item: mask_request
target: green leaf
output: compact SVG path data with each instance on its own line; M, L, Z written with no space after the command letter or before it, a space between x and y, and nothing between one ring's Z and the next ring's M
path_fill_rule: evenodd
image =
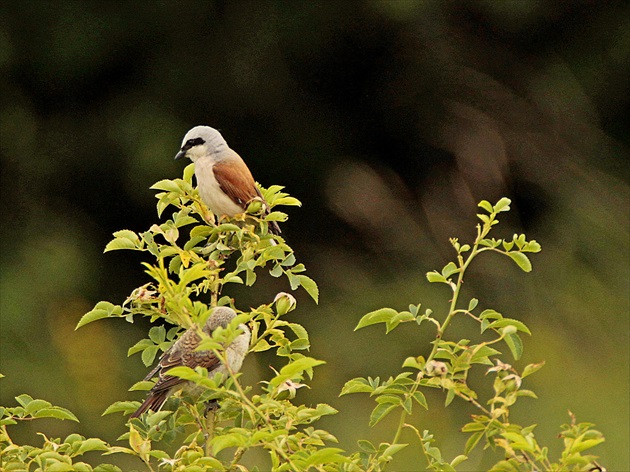
M79 422L79 419L71 412L65 408L53 406L53 407L41 409L32 415L36 418L41 418L45 417L54 418L62 420L66 420L66 419L74 421Z
M122 472L122 470L118 467L114 465L108 464L101 464L94 468L92 472Z
M284 196L286 197L281 197L274 200L275 205L296 206L300 207L301 206L301 202L296 198L288 196Z
M469 458L465 455L458 455L451 461L450 465L455 468L457 466Z
M326 363L323 361L308 357L302 357L284 366L280 371L281 372L269 382L273 387L277 387L284 382L295 378L302 375L304 371L311 369L316 366L324 364Z
M521 450L532 453L535 452L535 446L530 442L533 442L518 432L511 431L502 433L502 436L509 441L510 447L516 450Z
M183 179L186 183L190 184L192 181L192 176L194 175L195 165L194 163L190 163L190 164L186 166L183 172Z
M382 457L391 459L393 455L408 446L408 444L391 444L385 448L381 454Z
M315 452L309 453L308 457L304 464L304 470L306 470L313 466L325 464L341 463L350 461L347 458L340 454L344 450L337 448L329 448L323 448Z
M155 190L163 190L169 192L182 193L180 188L175 181L166 179L157 182L149 188Z
M137 249L137 244L133 242L126 239L114 239L107 244L103 252L108 252L116 250L131 249L129 250Z
M370 416L369 426L372 427L378 423L393 410L399 405L388 403L380 403L375 407Z
M405 368L407 367L416 369L421 370L424 368L424 364L420 363L417 357L407 357L403 363L402 367Z
M315 281L309 277L305 275L297 275L298 281L299 279L300 284L307 292L316 303L318 303L319 291L318 287Z
M490 320L502 319L503 315L491 309L487 309L482 312L478 317L482 320L480 328L482 334L488 328L492 321Z
M406 322L415 320L416 318L411 312L407 311L403 311L396 314L390 321L386 323L386 333L388 333L398 326L402 322Z
M469 303L468 310L470 312L476 308L478 304L478 299L474 298L472 298Z
M489 224L490 222L490 218L488 215L482 214L477 214L477 217L485 224ZM481 243L483 244L483 240Z
M484 431L487 427L483 424L475 421L475 422L468 423L462 427L461 431L463 432L467 432Z
M365 378L355 378L346 382L339 396L345 395L351 393L358 393L362 392L371 393L374 389Z
M514 242L512 241L503 241L503 247L505 250L506 251L511 251L514 245Z
M570 453L578 453L596 446L606 440L602 437L593 439L582 439L582 437L578 437L573 443L570 448Z
M534 373L540 369L545 365L545 364L544 360L543 362L534 364L530 364L525 367L521 375L521 378L524 378Z
M492 206L488 201L484 200L482 200L478 205L478 207L480 207L485 210L489 213L491 213L494 211Z
M150 339L143 339L139 341L135 344L135 345L129 348L128 351L127 355L130 356L136 353L145 350L147 347L155 345L154 344Z
M147 391L151 389L155 384L154 382L147 380L144 380L137 382L131 386L128 390L129 391Z
M107 252L112 250L127 249L139 249L142 245L139 236L134 232L130 230L121 230L112 234L115 238L106 245L104 252Z
M495 349L488 346L483 345L477 349L475 349L473 354L470 360L471 363L477 363L488 364L484 360L488 360L489 357L494 355L501 354L501 352Z
M429 272L426 274L427 280L431 283L448 283L447 279L441 274L435 271L431 271L433 272Z
M117 401L111 405L103 412L102 416L114 413L121 412L125 414L133 412L139 408L140 403L136 401Z
M49 402L44 400L37 399L33 399L35 400L30 401L26 407L25 408L25 413L27 414L31 414L35 413L40 410L51 407L53 405Z
M144 365L148 367L152 364L159 349L159 346L155 345L154 345L147 347L142 353L141 357L144 364Z
M498 213L501 212L506 212L510 210L510 207L511 201L509 198L503 197L494 206L494 212Z
M280 264L276 264L269 272L271 276L276 277L276 278L281 276L283 272L282 266Z
M187 286L192 282L201 278L209 276L212 272L205 263L196 263L189 268L180 270L179 277L181 286Z
M419 391L415 391L412 396L413 400L421 406L428 410L428 405L425 397L423 393Z
M90 438L83 441L76 454L81 455L88 451L103 450L108 450L109 448L106 442L98 438Z
M484 434L484 431L479 431L474 433L469 437L469 438L466 443L464 453L465 455L469 455L471 451L475 448Z
M163 342L166 338L166 330L164 326L153 326L149 331L149 337L155 344L159 344Z
M507 326L511 326L515 327L519 331L521 331L531 335L529 328L525 324L518 320L509 318L503 318L493 322L488 325L488 328L493 328L497 329L502 328Z
M26 408L29 403L33 401L33 399L30 395L26 394L22 394L16 397L15 396L16 401L23 407Z
M452 275L458 272L459 272L459 270L457 266L453 262L449 262L442 270L441 272L444 278L447 279Z
M402 401L400 397L396 395L380 395L375 399L377 403L390 403L398 405L401 405Z
M397 311L391 308L381 308L381 309L371 312L363 316L356 327L355 326L355 331L364 327L379 323L387 323L391 321L398 313Z
M455 388L453 387L448 389L445 401L445 407L449 406L450 404L453 400L455 396Z
M531 272L532 268L532 264L527 256L521 252L512 251L507 253L508 256L517 263L517 264L523 271L527 272Z
M358 440L357 442L359 449L369 454L372 454L378 451L376 448L370 441L366 440Z
M513 459L508 460L503 460L498 462L497 464L493 465L489 472L521 472L522 469L517 465L518 463Z
M273 211L266 215L264 220L269 221L275 221L284 222L288 219L288 215L286 213L278 211Z
M120 317L123 311L122 307L118 305L113 305L112 303L104 301L99 301L96 305L92 310L84 315L80 320L75 329L75 330L91 322L95 321L99 319L110 317Z
M504 340L510 349L513 356L515 360L519 360L522 355L523 349L522 341L517 334L509 334L505 336Z
M221 451L227 448L232 447L237 447L245 445L247 440L245 434L241 433L234 432L223 435L214 437L211 441L213 455L217 454Z
M523 246L521 250L524 252L529 252L536 253L541 251L541 247L539 243L534 240L528 242Z

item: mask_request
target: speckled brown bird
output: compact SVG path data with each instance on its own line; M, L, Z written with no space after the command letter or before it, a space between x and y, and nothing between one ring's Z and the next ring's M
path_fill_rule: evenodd
M156 384L152 387L146 400L130 418L138 417L147 410L158 411L173 392L187 385L188 381L175 376L168 375L169 369L179 366L185 366L193 369L198 366L206 368L209 376L213 375L218 372L227 373L227 369L212 352L207 350L195 351L202 339L195 327L187 329L183 334L161 357L157 366L148 374L144 380L149 380L157 374L158 378ZM238 328L242 331L225 350L225 356L231 372L239 372L249 347L251 331L245 324L240 324ZM228 307L216 307L202 329L209 336L219 326L225 328L236 315L235 311Z

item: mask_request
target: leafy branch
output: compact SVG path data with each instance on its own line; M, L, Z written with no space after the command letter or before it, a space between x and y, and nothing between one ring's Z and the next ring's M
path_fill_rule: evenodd
M570 431L586 429L579 446L571 446L572 453L565 451L557 464L547 460L547 449L537 445L532 432L535 425L524 428L509 422L510 408L522 397L537 398L533 391L521 388L523 379L541 368L543 363L528 365L520 372L498 358L502 353L497 348L505 344L517 362L523 354L523 343L520 333L531 334L529 329L522 321L504 316L494 309L486 309L477 314L478 299L472 297L463 308L460 303L461 291L468 268L481 253L491 251L508 257L527 273L533 269L527 253L539 253L542 247L534 240L527 241L525 234L515 235L510 239L489 238L489 234L499 222L498 215L510 209L510 199L503 198L493 205L486 201L480 202L479 207L486 212L477 215L481 223L477 225L475 240L469 244L462 244L454 237L450 241L456 253L456 259L448 263L440 270L427 273L428 282L446 284L452 293L444 320L437 319L430 308L421 312L421 304L410 305L408 310L400 312L391 308L383 308L369 313L362 317L355 330L384 322L387 333L404 323L422 324L427 321L435 327L435 338L428 356L407 357L402 364L402 368L411 369L381 382L379 378L357 378L347 381L340 394L367 392L377 403L370 416L370 426L374 426L390 413L399 410L400 418L391 443L382 443L379 448L362 442L358 445L365 452L364 463L370 470L383 470L392 457L384 456L383 446L390 452L400 450L408 445L399 442L404 428L410 429L418 439L429 468L438 471L453 471L484 438L486 448L502 448L508 458L496 464L493 470L582 470L593 463L595 456L583 456L578 453L603 441L603 435L587 426L574 425ZM461 430L471 434L462 453L448 463L443 459L432 434L426 430L422 432L407 422L415 404L428 409L426 398L421 391L426 388L438 388L445 392L445 406L449 405L456 397L466 401L479 411ZM491 334L491 339L471 344L470 339L446 340L447 329L457 315L469 317L479 324L481 334ZM486 365L486 374L494 374L493 397L484 402L468 383L469 376L476 365Z

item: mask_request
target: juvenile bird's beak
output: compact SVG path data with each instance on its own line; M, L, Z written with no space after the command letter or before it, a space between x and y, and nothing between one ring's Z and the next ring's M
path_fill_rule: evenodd
M186 157L186 152L188 152L183 150L179 152L178 152L175 157L175 158L173 159L178 160L182 158Z

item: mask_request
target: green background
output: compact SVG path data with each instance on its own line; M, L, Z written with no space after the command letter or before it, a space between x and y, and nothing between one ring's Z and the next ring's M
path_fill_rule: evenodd
M101 253L112 232L124 228L143 231L156 221L153 182L182 175L183 163L172 161L186 131L197 123L215 126L244 158L261 185L280 184L303 202L303 208L289 208L283 234L322 290L318 306L302 293L292 318L310 329L313 356L328 362L296 399L305 403L328 402L342 412L317 424L336 435L345 450L355 450L355 439L392 440L393 416L371 431L367 424L373 401L360 395L337 398L345 381L355 376L395 376L406 356L428 354L431 330L406 325L385 336L381 325L352 332L361 315L386 305L401 310L419 301L443 317L450 294L444 286L429 285L423 275L454 257L447 238L468 242L474 235L476 201L511 197L513 211L503 216L497 237L523 232L543 245L543 252L533 256L534 272L525 274L506 258L483 257L466 280L465 297L479 297L481 306L523 320L534 332L517 367L545 359L546 367L525 383L540 399L522 399L512 418L521 424L538 423L537 438L559 451L558 426L568 421L567 408L605 433L607 441L596 450L609 471L629 471L629 227L628 158L630 77L630 10L626 2L532 1L376 1L126 2L5 1L0 9L1 262L0 365L0 405L14 405L13 397L24 392L73 410L82 424L44 420L19 426L15 439L33 443L36 430L62 437L74 431L112 441L125 430L120 415L100 416L113 401L142 397L126 390L147 373L138 356L126 358L126 349L144 336L148 325L106 319L74 332L79 317L101 299L121 304L132 289L148 281L140 265L141 255L129 252ZM433 431L448 458L462 452L466 436L458 431L473 410L458 401L445 410L441 392L430 392L430 410L413 417L416 427ZM228 289L241 310L268 301L285 286L263 274L255 288ZM271 375L268 357L251 355L244 365L245 381L253 384ZM402 451L396 470L422 470L416 444ZM461 470L482 470L497 456L475 453ZM475 337L474 326L455 320L451 336ZM139 466L109 456L127 469Z

